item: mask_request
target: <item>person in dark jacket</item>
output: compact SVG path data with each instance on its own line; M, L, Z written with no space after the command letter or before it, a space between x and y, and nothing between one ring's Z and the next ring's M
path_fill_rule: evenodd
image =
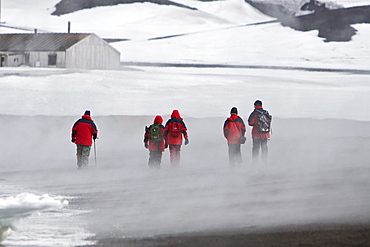
M224 137L227 139L228 146L229 160L230 166L234 167L237 164L242 164L241 145L245 143L245 137L246 127L242 118L238 116L238 111L236 107L233 107L230 112L231 116L225 120L223 128Z
M252 131L253 146L252 149L252 157L254 162L257 163L260 150L261 148L262 158L263 162L267 163L268 152L268 148L267 143L270 138L270 132L266 133L262 133L259 131L257 126L258 116L263 113L263 112L268 113L268 111L263 109L261 100L256 100L254 104L254 110L250 115L248 119L248 125L253 126Z
M77 148L77 164L78 168L87 167L89 162L89 157L92 144L92 140L97 138L98 131L96 126L90 116L90 111L87 109L81 119L77 120L74 124L72 128L72 142L76 144Z
M169 146L170 154L170 161L172 166L178 166L180 162L180 158L181 146L183 142L183 136L185 140L184 144L188 146L189 142L186 125L180 115L179 111L174 109L171 115L171 118L166 122L164 134L165 142L165 147Z
M148 127L145 128L144 141L144 145L149 151L149 159L148 164L150 168L160 168L161 161L162 159L162 154L165 148L164 133L163 119L161 116L157 115L154 120L153 124ZM156 132L159 130L158 134Z

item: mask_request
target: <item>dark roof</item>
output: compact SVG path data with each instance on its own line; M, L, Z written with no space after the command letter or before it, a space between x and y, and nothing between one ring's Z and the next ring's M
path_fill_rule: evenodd
M31 51L64 51L78 42L91 34L84 34L62 33L36 33L34 34L0 34L0 51L10 51L14 52Z

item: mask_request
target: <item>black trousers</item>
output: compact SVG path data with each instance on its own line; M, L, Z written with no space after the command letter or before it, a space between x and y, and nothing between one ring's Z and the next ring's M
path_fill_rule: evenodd
M242 163L241 148L241 144L228 144L229 158L230 167L231 166L236 166L234 165L238 164Z
M152 168L159 168L161 163L162 157L162 151L150 151L149 154L149 158L148 165Z
M267 162L268 154L268 148L267 143L268 139L253 139L252 155L253 161L254 162L258 162L258 159L260 151L261 149L262 156L262 160L263 162Z

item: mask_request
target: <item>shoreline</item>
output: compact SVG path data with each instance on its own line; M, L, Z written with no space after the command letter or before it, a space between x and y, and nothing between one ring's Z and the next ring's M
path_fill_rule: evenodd
M104 246L146 247L157 247L161 246L172 247L186 247L184 246L199 247L209 246L216 247L254 247L277 246L313 246L317 247L338 246L369 246L370 242L370 223L364 224L337 224L294 226L285 226L285 227L254 230L249 229L227 230L223 232L209 232L187 233L169 235L165 235L143 238L132 238L128 239L118 238L106 238L96 239L97 243L91 246L99 247Z

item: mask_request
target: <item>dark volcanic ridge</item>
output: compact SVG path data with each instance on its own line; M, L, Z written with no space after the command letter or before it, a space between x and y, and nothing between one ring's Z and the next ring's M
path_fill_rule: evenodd
M171 5L175 6L189 9L196 10L196 9L191 7L174 2L167 0L61 0L56 6L55 5L56 9L52 14L53 15L61 15L66 14L85 9L88 9L96 7L105 6L112 6L120 4L142 3L146 2L153 3L161 5Z

